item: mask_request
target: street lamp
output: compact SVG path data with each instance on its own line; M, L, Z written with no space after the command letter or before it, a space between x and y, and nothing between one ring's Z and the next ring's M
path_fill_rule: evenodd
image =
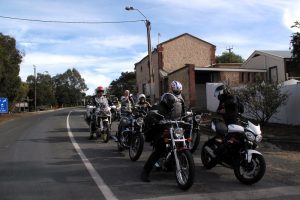
M144 14L138 9L131 6L127 6L126 5L125 10L129 11L134 10L138 11L145 19L145 23L147 31L147 35L148 51L148 64L149 68L150 84L150 95L152 99L152 90L153 88L152 83L154 82L153 79L153 75L152 62L151 45L151 37L150 32L151 28L151 24L150 22ZM153 99L151 100L154 100L154 96Z
M36 67L37 66L33 65L34 69L34 98L35 112L37 111L36 106L36 83L37 82L36 78L37 80L36 75Z

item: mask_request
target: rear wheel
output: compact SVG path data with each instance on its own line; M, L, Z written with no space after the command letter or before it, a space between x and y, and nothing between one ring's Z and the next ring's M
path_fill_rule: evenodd
M236 165L234 168L234 173L237 179L241 182L248 185L253 184L257 182L263 177L265 173L266 167L265 161L262 155L258 154L252 154L252 158L249 164L248 161L244 159L240 160Z
M195 170L195 166L193 158L191 152L189 150L185 150L177 152L178 162L179 160L179 165L180 169L177 169L177 166L175 171L176 179L177 183L179 188L183 190L187 190L188 189L192 186L194 182Z
M201 158L203 165L206 169L210 169L216 166L217 165L217 161L211 156L207 149L210 149L212 151L214 150L213 145L213 143L209 141L208 141L206 142L205 142L202 148L201 154Z
M129 156L132 161L134 161L138 160L140 156L142 153L144 145L144 138L143 134L139 133L137 133L132 136L130 145L129 150Z

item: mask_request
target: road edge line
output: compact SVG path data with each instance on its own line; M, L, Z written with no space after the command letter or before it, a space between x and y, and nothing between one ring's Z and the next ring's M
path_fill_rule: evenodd
M81 149L79 145L76 141L70 127L69 122L69 117L72 112L73 111L70 111L67 117L67 128L69 137L77 153L80 157L83 163L87 169L98 188L107 200L118 200L118 199L113 193L110 189L105 183L101 176L98 174L96 170L91 163L87 158Z

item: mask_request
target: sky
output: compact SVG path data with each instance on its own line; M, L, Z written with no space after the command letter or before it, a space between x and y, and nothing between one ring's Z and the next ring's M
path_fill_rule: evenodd
M48 73L52 76L65 72L68 68L76 68L84 79L89 89L86 93L93 94L95 88L101 85L107 87L111 81L117 79L124 71L134 71L134 64L147 55L147 38L146 29L143 14L151 23L151 44L154 49L158 43L185 33L191 34L216 46L216 55L220 55L230 47L235 54L241 55L246 60L254 50L289 50L292 32L300 31L291 28L295 21L300 21L300 0L183 0L80 0L0 0L0 16L30 19L57 21L89 22L93 21L104 22L137 21L138 22L118 23L78 24L46 23L14 20L0 17L0 33L15 37L19 51L26 53L20 66L20 76L24 82L28 76L34 73L33 65L35 65L38 73ZM125 6L131 6L138 9L142 15L136 10L126 11Z

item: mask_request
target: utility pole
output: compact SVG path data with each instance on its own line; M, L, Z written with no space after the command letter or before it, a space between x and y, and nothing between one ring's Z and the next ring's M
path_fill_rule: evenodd
M149 75L150 89L150 93L151 101L154 101L154 96L155 98L154 91L154 75L152 65L152 58L151 41L151 33L150 35L151 29L151 24L150 22L144 14L138 9L131 6L127 6L126 5L125 10L129 11L131 10L135 10L139 12L145 19L145 23L147 31L147 35L148 53L148 57Z
M229 63L231 63L231 56L233 47L229 47L226 49L229 53Z
M34 69L34 102L35 112L37 112L36 103L36 83L37 82L36 78L37 80L36 75L36 67L37 66L33 65Z

